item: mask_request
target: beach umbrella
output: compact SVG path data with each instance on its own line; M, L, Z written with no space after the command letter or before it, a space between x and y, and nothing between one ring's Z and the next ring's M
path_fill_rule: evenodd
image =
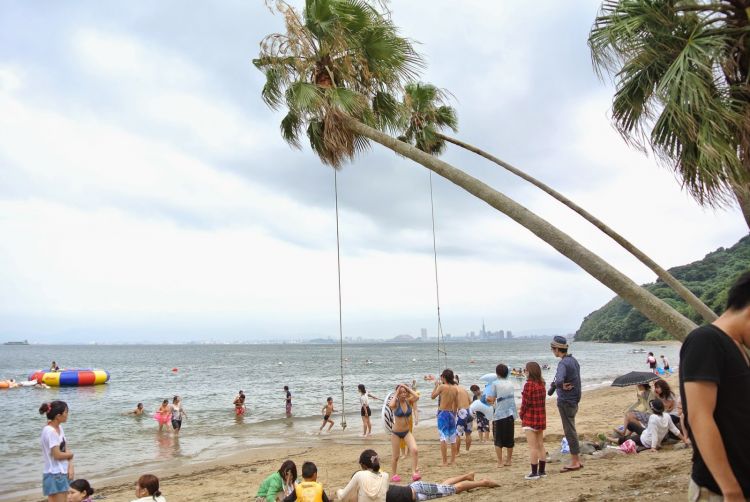
M612 382L611 386L622 387L643 384L659 379L659 376L651 372L632 371L624 375L619 376Z

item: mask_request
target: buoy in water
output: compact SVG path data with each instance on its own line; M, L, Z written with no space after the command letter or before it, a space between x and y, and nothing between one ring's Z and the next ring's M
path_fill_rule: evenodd
M178 368L175 367L174 369L173 367L171 371L176 373L177 371L178 373Z

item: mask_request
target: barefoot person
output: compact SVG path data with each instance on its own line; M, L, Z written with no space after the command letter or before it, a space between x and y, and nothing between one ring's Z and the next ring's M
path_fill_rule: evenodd
M323 418L323 422L319 430L319 434L323 429L328 423L329 425L327 432L330 432L334 425L334 421L329 418L334 414L334 410L333 397L327 397L326 403L322 409Z
M441 374L439 381L436 381L434 389L431 396L433 400L439 397L439 402L437 416L437 427L439 432L442 462L442 466L454 465L457 451L456 444L457 435L456 426L457 399L458 391L454 376L453 371L449 369L445 369ZM448 444L450 444L451 451L450 462L448 462L447 453Z
M476 424L480 442L485 443L489 437L490 426L489 425L489 419L480 411L476 411ZM472 394L472 402L481 399L482 395L482 391L478 385L475 384L470 387Z
M522 423L522 427L525 432L530 453L531 472L524 478L528 480L534 480L546 476L546 460L543 437L546 426L546 391L539 364L533 361L527 363L524 372L528 375L522 391L522 402L519 414Z
M178 435L181 429L182 423L183 418L187 418L187 414L185 410L182 405L181 397L177 395L174 395L172 404L168 407L171 415L171 424L175 435Z
M471 404L471 398L469 392L460 383L456 374L457 390L457 427L456 454L460 456L460 450L462 437L465 437L465 444L466 452L469 452L472 441L472 429L474 418L469 408Z
M41 434L41 443L44 462L43 481L43 493L47 498L48 502L65 502L68 495L70 480L74 479L74 469L72 460L74 456L67 446L62 424L66 422L68 417L68 405L62 401L53 401L49 403L43 403L39 409L39 414L45 414L48 421Z
M233 403L235 408L235 412L238 417L244 415L246 410L245 403L246 397L243 390L239 390L238 395L234 399Z
M491 488L498 487L498 484L488 479L483 479L479 481L474 481L475 474L471 472L460 476L449 478L440 483L414 482L407 486L393 485L389 485L386 497L386 502L414 502L450 496L470 490L478 488Z
M551 344L551 349L555 357L560 358L554 379L548 391L549 396L557 391L557 405L561 419L564 433L569 445L571 456L571 464L561 468L561 472L575 471L583 467L580 461L580 451L578 437L575 424L575 420L581 395L580 367L578 362L572 355L568 354L568 347L567 338L560 336L555 336Z
M359 384L358 389L360 396L360 406L361 404L360 412L363 424L363 432L362 437L370 437L372 430L371 418L372 412L369 403L369 398L380 400L380 399L368 392L363 384Z
M285 385L283 388L285 393L285 409L286 417L291 417L292 415L292 395L290 391L289 392L289 387Z
M728 292L726 311L712 323L693 330L681 346L679 372L683 412L693 446L692 470L688 496L689 500L723 500L727 502L750 500L750 436L747 432L747 425L750 420L750 363L747 352L750 347L750 271L739 277Z
M391 436L392 455L391 464L392 477L390 481L399 482L402 480L398 474L399 444L401 439L405 441L412 459L412 480L416 481L421 479L418 466L418 448L414 437L410 430L410 421L413 410L414 403L418 400L418 396L406 384L399 384L387 406L393 411L394 419Z
M512 456L514 445L514 423L517 412L515 402L513 383L508 379L509 369L506 365L501 363L496 366L497 380L493 381L487 393L487 402L494 405L493 429L495 450L497 459L497 467L508 467L512 465ZM506 448L506 457L503 461L503 448Z

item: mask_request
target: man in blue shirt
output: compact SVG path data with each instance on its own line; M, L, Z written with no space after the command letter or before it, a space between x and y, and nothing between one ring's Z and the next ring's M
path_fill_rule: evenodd
M580 461L580 451L577 432L575 425L575 420L581 395L580 367L576 359L568 353L568 346L567 339L562 336L555 336L551 344L551 348L555 356L561 359L558 365L554 379L551 383L548 395L557 392L557 405L563 426L563 430L569 446L571 455L571 464L561 468L561 472L575 471L583 467Z
M496 368L498 379L493 382L487 392L487 402L495 406L493 424L494 442L497 459L497 467L511 466L512 456L514 445L514 421L517 413L514 395L514 385L507 379L509 372L508 366L499 363ZM507 455L504 463L502 452L503 448L507 448Z

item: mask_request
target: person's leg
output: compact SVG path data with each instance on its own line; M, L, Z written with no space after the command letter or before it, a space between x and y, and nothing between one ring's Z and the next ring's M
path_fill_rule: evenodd
M512 466L512 457L514 445L514 417L511 416L501 420L501 434L502 446L506 448L506 459L503 466Z
M367 434L368 427L367 426L367 417L363 415L361 416L363 427L363 431L362 435L364 438Z
M495 450L497 458L497 467L503 467L502 456L502 446L500 424L501 420L493 420L493 434Z
M536 443L538 458L538 472L541 476L546 474L546 455L544 445L544 430L535 432L536 439Z
M577 432L575 426L575 417L578 409L578 405L574 403L562 402L558 401L558 409L560 413L564 433L569 445L571 456L571 464L567 467L576 468L581 466L580 457L580 450Z
M470 449L472 442L472 434L471 430L467 430L466 433L466 440L465 438L466 446L466 451L468 452Z
M489 488L501 486L499 484L491 480L487 479L483 479L478 481L462 481L458 483L454 484L456 494L473 489L483 487Z
M397 475L397 469L399 457L399 443L400 439L397 435L392 433L391 436L392 456L391 463L391 475L393 476Z
M48 496L48 502L66 502L67 500L67 492L60 492L62 493L58 493L51 495Z
M412 461L412 470L413 474L419 473L418 462L418 449L414 435L410 432L405 438L407 445L408 450L410 454Z
M454 465L457 454L456 442L456 436L455 433L451 439L451 457L449 465Z
M369 416L365 416L364 418L365 428L365 436L369 436L371 433L372 426L371 424L371 420Z
M536 439L536 435L535 431L527 430L526 429L525 434L526 438L529 449L530 462L532 466L532 471L538 463L539 458L538 453L538 447Z
M635 421L628 423L627 428L627 430L628 430L638 435L642 434L642 433L645 429L640 422L636 421Z
M328 431L329 433L334 425L334 421L333 420L329 420L329 426Z
M456 442L457 456L460 456L460 448L462 440L462 438L461 434L457 434Z
M452 477L442 481L440 484L445 485L454 485L462 481L473 481L475 476L475 472L469 472L462 475Z

